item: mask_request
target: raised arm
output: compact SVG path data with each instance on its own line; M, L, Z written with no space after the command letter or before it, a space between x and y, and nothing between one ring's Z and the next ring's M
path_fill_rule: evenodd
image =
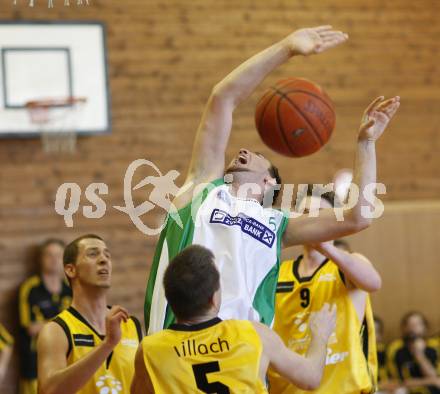
M342 250L334 246L332 242L327 242L312 246L316 249L316 250L334 262L344 274L347 281L351 283L355 287L370 293L379 290L381 286L381 278L371 262L364 256L358 253L350 253Z
M325 304L321 311L313 314L310 320L310 329L312 334L312 338L307 353L305 357L301 356L287 348L277 334L264 325L257 323L253 323L262 340L264 357L267 357L270 364L278 373L290 382L300 388L306 390L313 390L318 388L320 384L324 370L327 352L327 346L328 340L335 328L336 320L336 308L334 304L331 310L329 305Z
M3 380L6 375L7 369L9 366L12 354L12 345L10 344L5 344L3 348L0 351L0 385L2 384Z
M77 362L69 366L67 364L68 340L64 331L57 323L53 322L46 324L40 333L37 344L38 360L38 376L39 394L75 394L80 390L95 373L100 366L104 363L114 348L119 343L121 336L121 332L120 325L122 320L128 320L128 313L121 307L114 306L107 315L106 322L106 336L104 341L92 351Z
M298 55L309 55L319 53L342 43L348 38L347 34L333 30L331 26L318 26L320 27L302 29L292 33L282 40L252 57L234 70L214 87L205 108L198 128L193 150L192 158L186 183L193 181L199 183L223 176L225 161L225 153L232 126L232 114L236 107L248 97L269 73L292 57Z
M344 221L338 221L333 209L321 209L317 218L306 214L290 220L284 235L285 247L304 244L312 244L337 239L361 231L371 224L372 219L363 214L365 207L374 210L366 192L367 186L376 184L376 154L375 143L385 130L389 123L396 113L400 104L400 98L396 97L386 100L382 97L378 97L368 107L364 113L358 136L357 149L355 163L355 171L354 183L359 187L359 197L353 207L344 211Z

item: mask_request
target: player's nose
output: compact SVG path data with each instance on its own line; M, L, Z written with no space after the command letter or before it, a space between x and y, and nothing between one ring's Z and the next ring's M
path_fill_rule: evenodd
M240 148L239 153L240 154L248 155L249 154L249 150L248 150L245 148Z

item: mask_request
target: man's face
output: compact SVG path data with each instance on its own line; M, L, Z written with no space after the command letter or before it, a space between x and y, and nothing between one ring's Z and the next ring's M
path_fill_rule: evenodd
M226 169L226 173L241 172L252 172L260 174L264 177L265 176L269 176L269 168L271 167L271 163L261 154L252 152L249 150L241 148L238 153L232 160Z
M64 248L60 244L56 243L51 243L45 247L42 251L40 264L42 274L54 275L58 275L62 278L63 272L63 256Z
M413 337L424 337L426 333L426 328L425 323L423 319L420 315L416 314L414 314L408 318L404 327L403 328L403 332L404 336Z
M73 275L69 275L70 278L74 280L78 280L81 284L94 287L103 288L109 288L111 284L112 263L110 253L104 241L97 239L90 238L81 240L78 245L79 251L76 264L71 264L71 267Z

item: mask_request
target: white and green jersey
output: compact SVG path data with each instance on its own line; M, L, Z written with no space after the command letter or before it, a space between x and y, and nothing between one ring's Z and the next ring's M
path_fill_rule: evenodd
M145 308L145 323L149 334L162 330L174 322L174 316L166 301L163 286L163 275L169 263L178 253L191 244L198 244L209 248L214 254L217 267L220 273L222 300L219 317L223 319L234 319L258 321L271 326L274 314L275 293L278 275L281 238L288 220L281 211L270 208L264 208L255 200L246 200L235 197L229 191L229 187L221 178L207 185L189 204L178 211L183 227L169 214L159 240L152 265L146 293Z

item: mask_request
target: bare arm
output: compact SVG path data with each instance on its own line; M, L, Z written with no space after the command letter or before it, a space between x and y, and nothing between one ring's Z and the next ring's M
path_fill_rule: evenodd
M335 327L336 315L336 310L334 306L330 312L328 303L326 304L321 311L315 314L311 319L310 324L312 332L312 339L305 357L299 355L286 347L279 336L267 327L258 323L253 323L262 340L265 354L268 358L271 366L283 377L293 384L304 390L313 390L319 387L322 377L325 365L327 350L327 343L329 338Z
M381 286L381 278L371 262L364 256L358 253L348 253L336 247L330 242L314 245L314 248L331 260L339 267L344 274L347 280L356 287L367 292L374 292L379 290Z
M133 379L131 386L131 394L154 394L154 389L150 378L144 362L143 355L142 343L141 342L136 353L135 364L135 371Z
M371 103L365 112L359 133L355 165L355 174L354 181L359 189L359 197L353 207L345 211L344 220L338 222L333 209L324 209L320 211L318 216L303 215L297 218L290 219L284 237L285 247L304 244L312 244L337 239L360 231L371 225L371 219L362 213L363 207L373 208L364 191L368 185L376 183L376 160L375 141L380 137L399 108L400 102L399 96L382 102L383 97L379 97Z
M12 353L12 346L6 345L0 352L0 386L6 374L9 363L11 359Z
M440 378L438 377L426 377L424 378L415 378L405 379L403 382L404 387L409 388L414 388L422 386L436 386L439 390L440 388Z
M39 336L37 344L38 360L38 381L40 394L73 394L79 391L92 377L96 371L105 361L120 340L121 335L120 324L122 320L128 320L128 313L121 307L114 306L110 311L106 319L106 338L99 346L75 363L67 366L67 362L68 340L65 333L58 324L51 322L44 326Z
M225 153L232 126L232 116L236 107L248 97L270 72L294 56L299 55L308 55L322 52L343 42L349 37L345 34L332 30L331 26L319 26L321 27L303 29L296 31L277 43L250 58L234 70L214 87L204 110L197 132L193 149L192 159L185 184L192 182L196 183L205 182L223 176Z
M415 360L419 366L422 373L424 377L429 378L437 378L438 376L436 368L426 356L425 351L426 347L426 343L424 339L419 338L414 341L410 346L410 350Z

